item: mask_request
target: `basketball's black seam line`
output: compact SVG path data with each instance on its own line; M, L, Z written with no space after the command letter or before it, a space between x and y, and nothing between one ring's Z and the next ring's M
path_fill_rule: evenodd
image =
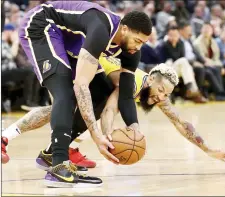
M133 152L136 138L136 137L135 133L136 135L135 130L133 130L134 135L133 146L132 150L129 157L125 163L123 164L126 164L129 160Z
M117 141L112 140L114 141L110 141L112 142L123 143L124 144L131 145L131 146L133 145L125 142ZM146 149L138 145L135 145L135 146L144 150Z
M122 131L123 134L127 136L130 140L134 141L134 140L127 135L122 129L118 129L121 131ZM136 142L138 142L142 140L145 136L143 134L143 137L139 140L137 141L136 139Z
M134 140L127 135L122 129L118 129L121 131L123 131L121 132L131 140L134 141Z
M129 150L132 151L132 149L127 149L125 150L124 150L118 153L114 154L115 156L119 154ZM133 151L138 152L136 150Z

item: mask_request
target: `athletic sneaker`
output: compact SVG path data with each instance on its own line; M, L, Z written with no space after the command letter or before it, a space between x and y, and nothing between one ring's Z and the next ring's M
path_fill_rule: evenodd
M87 157L81 154L78 148L74 149L73 148L69 148L69 159L75 164L77 165L75 166L79 166L89 168L94 168L96 166L96 162L93 161L88 159Z
M36 159L36 167L45 171L49 170L49 169L52 165L52 154L48 154L44 153L44 150L40 151L40 152L37 158ZM88 170L86 167L83 167L77 166L77 169L78 173L82 174L86 174Z
M76 170L76 166L70 161L65 161L61 164L57 164L59 165L50 168L47 173L45 177L45 185L48 187L67 188L72 187L97 187L102 185L102 180L96 177L93 177L85 176L77 174Z
M8 155L6 149L7 144L8 146L8 139L5 137L1 137L1 160L3 164L8 163L9 159L10 159Z

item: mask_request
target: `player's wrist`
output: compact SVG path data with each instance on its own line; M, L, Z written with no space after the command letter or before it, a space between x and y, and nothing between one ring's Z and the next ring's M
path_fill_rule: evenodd
M102 135L102 134L99 130L97 124L98 123L92 123L88 128L91 134L91 136L95 143L96 143L101 139Z

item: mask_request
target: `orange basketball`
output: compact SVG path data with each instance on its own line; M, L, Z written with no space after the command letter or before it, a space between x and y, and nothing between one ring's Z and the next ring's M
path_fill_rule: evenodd
M110 151L113 155L119 159L120 163L121 164L126 165L130 165L135 163L142 159L145 153L146 147L146 142L145 137L144 135L129 128L125 128L121 129L115 129L111 135L112 137L112 143L115 148L116 149L110 149Z

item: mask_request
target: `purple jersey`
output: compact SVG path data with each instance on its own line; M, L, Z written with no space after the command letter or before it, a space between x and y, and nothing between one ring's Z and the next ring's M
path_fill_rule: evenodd
M76 24L76 16L80 15L84 12L88 10L93 8L97 9L102 12L106 15L109 21L111 29L110 30L110 40L108 45L106 49L103 53L104 56L116 56L120 54L121 50L119 46L115 45L111 45L111 42L117 31L118 30L121 18L117 15L95 3L88 2L82 1L56 1L54 2L48 2L42 5L42 7L47 7L49 11L47 15L48 18L46 20L51 23L51 26L57 31L61 31L63 35L65 48L69 55L76 58L78 55L86 37L84 32L77 30L79 25ZM75 17L73 22L73 16Z
M21 43L31 63L34 67L34 70L40 81L42 82L43 78L41 72L39 63L36 59L32 45L33 40L40 40L47 39L47 42L54 58L61 62L75 73L76 65L69 63L68 55L76 59L78 56L86 37L84 29L85 24L81 24L80 19L81 15L86 11L94 8L100 11L105 14L109 22L110 28L110 39L105 51L101 52L103 56L116 56L120 54L122 50L121 51L120 47L111 43L119 27L121 19L119 16L106 9L95 3L88 2L82 1L55 1L51 2L47 2L43 4L37 6L28 12L25 16L21 23L19 33ZM98 69L101 69L100 65Z

